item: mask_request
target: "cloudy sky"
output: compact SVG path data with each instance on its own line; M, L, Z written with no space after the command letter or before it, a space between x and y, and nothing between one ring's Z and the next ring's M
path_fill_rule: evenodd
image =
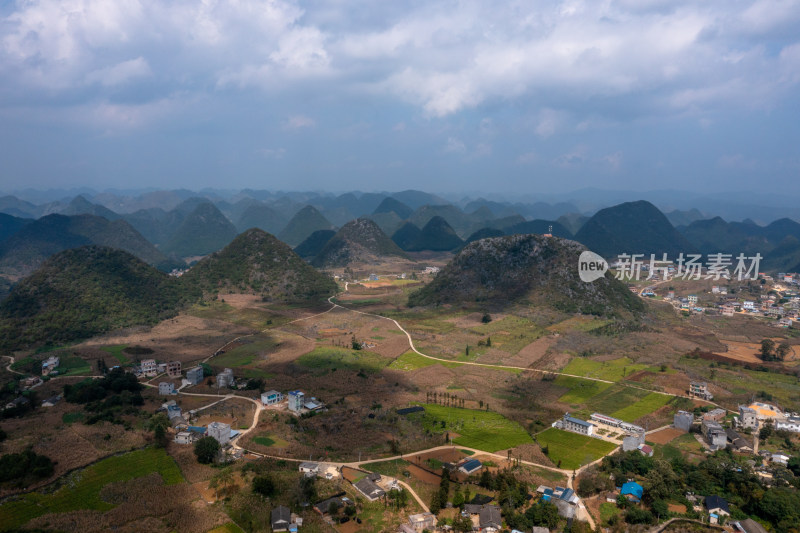
M89 186L104 187L328 189L527 192L572 190L577 188L727 190L762 189L766 184L797 189L800 171L800 0L654 0L519 2L423 1L418 2L203 0L20 0L0 2L0 189Z

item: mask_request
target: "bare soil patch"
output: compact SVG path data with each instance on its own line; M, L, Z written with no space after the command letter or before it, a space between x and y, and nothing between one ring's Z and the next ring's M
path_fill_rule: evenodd
M666 444L670 442L676 438L686 433L685 431L675 428L668 428L660 431L649 434L646 436L646 440L658 444Z

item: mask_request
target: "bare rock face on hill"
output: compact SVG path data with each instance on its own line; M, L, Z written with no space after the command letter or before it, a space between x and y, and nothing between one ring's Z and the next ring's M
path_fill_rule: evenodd
M578 257L586 248L577 242L538 235L514 235L482 239L466 245L436 277L431 283L410 295L408 305L471 304L481 302L494 306L518 302L549 306L562 311L611 316L632 316L645 310L642 302L621 283L610 275L590 283L583 282L578 276Z
M335 236L328 241L311 263L316 266L322 268L341 267L356 263L366 264L379 262L388 257L394 257L407 258L406 254L386 235L374 221L366 218L361 218L349 222L339 230Z

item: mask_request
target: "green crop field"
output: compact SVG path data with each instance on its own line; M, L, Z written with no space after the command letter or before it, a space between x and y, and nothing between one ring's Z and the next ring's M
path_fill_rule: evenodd
M83 509L106 511L115 506L100 499L100 491L106 484L139 478L154 472L160 473L166 485L178 484L184 481L181 473L174 460L161 448L146 448L121 455L107 458L87 468L70 474L65 484L53 492L35 492L24 494L20 498L0 505L0 527L7 529L18 528L34 518L49 513L61 513Z
M129 362L128 357L122 352L128 345L115 345L113 346L109 346L101 347L101 349L105 351L111 355L117 360L120 365L123 365Z
M600 379L611 381L619 381L624 377L641 370L647 369L649 365L638 364L634 364L629 358L625 357L603 362L577 357L572 359L566 367L561 370L563 373Z
M606 383L565 376L558 376L553 383L558 386L567 388L570 390L559 398L560 402L576 405L585 403L591 398L597 395L612 385Z
M284 448L288 447L289 443L285 440L281 438L271 434L265 434L253 438L253 442L267 447Z
M223 354L212 358L209 362L215 366L230 368L234 368L252 364L259 356L265 354L274 349L277 344L272 337L265 335L258 335L245 340L246 344L243 344L232 349Z
M442 406L431 404L423 404L426 412L421 417L426 429L442 433L446 431L458 433L458 437L452 440L455 444L486 451L493 452L533 442L529 434L516 422L510 420L495 412ZM440 425L443 420L446 426Z
M396 370L410 371L439 364L445 367L452 368L460 366L459 362L448 362L436 361L422 356L412 351L408 351L400 356L391 363L388 368Z
M613 385L591 398L586 402L588 409L593 412L599 412L605 414L609 414L614 413L639 401L650 393L647 391L626 387L619 385Z
M560 468L567 469L576 469L609 453L616 448L615 444L555 428L550 428L536 435L536 439L542 448L548 447L549 457L556 465L560 463Z
M316 348L310 352L302 355L297 360L298 365L323 373L339 369L358 371L363 371L367 373L376 373L386 366L389 360L376 353L364 350L356 350L326 346Z
M57 369L59 373L58 375L64 376L77 375L86 375L92 373L92 368L86 361L77 356L60 357L60 363Z
M493 347L501 349L506 352L513 354L517 353L524 347L544 335L545 331L529 320L521 317L513 316L507 316L502 319L470 328L471 332L491 337Z
M631 405L625 407L612 413L611 416L621 419L628 422L633 422L639 418L649 414L669 403L672 397L663 394L655 393L650 393L639 401Z

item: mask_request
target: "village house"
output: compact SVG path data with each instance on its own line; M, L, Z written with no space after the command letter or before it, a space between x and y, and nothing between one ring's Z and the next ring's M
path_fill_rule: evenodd
M789 461L791 457L784 454L778 453L773 453L770 457L770 462L780 464L787 467Z
M370 501L374 501L385 496L385 491L379 487L376 483L367 476L354 483L353 486Z
M194 441L197 434L193 432L189 431L180 431L175 435L174 441L178 444L192 444Z
M182 375L181 362L177 361L172 361L167 363L166 364L166 371L167 375L171 378L180 378Z
M727 428L726 431L728 446L740 453L753 453L753 446L740 434L735 430L731 428Z
M50 397L42 401L41 406L44 407L52 407L56 405L61 399L61 395L56 395L51 397Z
M676 429L680 429L684 431L689 432L694 421L694 415L689 412L681 410L677 412L674 416L673 421L673 425Z
M283 399L283 395L278 391L274 390L270 390L261 394L261 401L264 406L271 405L275 405L280 403Z
M796 433L800 433L800 417L795 416L791 416L784 419L776 419L775 424L775 429L788 431Z
M302 410L305 403L305 396L303 392L298 390L288 392L288 409L293 412L299 412Z
M727 435L723 427L717 422L713 420L704 420L701 425L701 431L706 441L712 450L723 449L727 447Z
M278 506L271 511L271 527L273 532L285 531L289 531L291 523L291 513L288 507L282 506Z
M24 389L29 389L33 388L42 384L43 382L41 378L37 376L27 377L20 381Z
M768 533L766 529L760 524L752 519L749 518L744 520L736 522L733 524L736 529L741 532L746 533Z
M225 368L222 372L217 375L216 380L216 384L218 388L232 388L235 382L233 370L229 368Z
M215 439L222 445L227 444L231 438L231 428L230 424L215 421L209 424L207 430L208 436L209 436Z
M717 422L721 422L725 418L727 411L720 408L716 408L703 414L703 420L712 420Z
M409 523L413 530L419 533L426 529L432 531L436 525L436 517L433 513L427 512L422 513L409 515Z
M739 405L739 414L735 421L737 426L743 428L747 428L756 429L758 422L757 415L756 411L752 408L747 406Z
M175 388L173 382L160 382L158 386L159 395L169 395L176 394Z
M139 366L140 370L144 375L149 376L155 376L157 373L157 369L158 369L156 361L153 359L147 359L141 361Z
M620 489L620 495L633 502L638 503L640 502L643 496L644 489L639 483L630 481L625 483L624 483Z
M469 475L473 474L481 469L483 465L479 460L475 459L467 459L458 464L458 470L463 473Z
M689 394L692 396L704 399L709 401L713 399L713 395L709 392L708 388L708 384L706 382L692 381L690 383Z
M721 523L721 517L730 516L730 512L728 504L726 500L716 495L712 495L705 498L704 504L709 514L709 523L714 524Z
M499 507L495 505L489 505L465 504L462 513L465 516L471 516L473 523L473 530L493 532L497 531L501 528L502 518L501 511Z
M186 380L192 385L197 385L201 383L204 376L204 372L202 366L198 366L191 369L187 370L186 375Z
M42 362L42 375L47 376L53 373L57 373L56 368L58 368L60 361L59 357L55 356L51 356Z
M299 472L304 473L308 477L314 477L319 473L320 467L318 463L312 462L302 462L299 466Z
M589 422L579 419L571 417L569 413L565 413L562 419L558 420L552 424L553 427L589 436L591 436L594 425Z

